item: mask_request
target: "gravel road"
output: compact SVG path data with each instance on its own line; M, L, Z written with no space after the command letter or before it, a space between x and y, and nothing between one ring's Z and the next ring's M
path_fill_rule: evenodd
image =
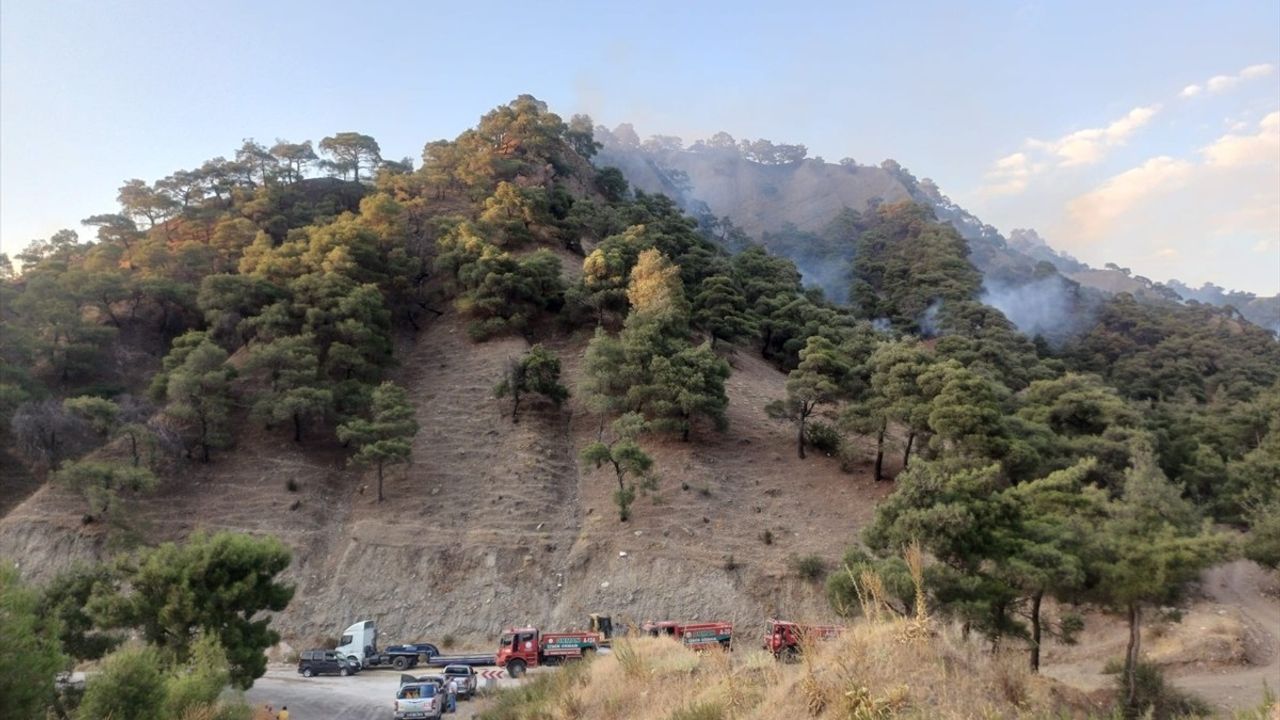
M251 705L258 709L269 702L277 711L283 706L289 707L291 720L392 720L395 695L399 682L399 673L392 670L368 670L351 677L323 676L304 678L296 672L296 667L289 665L272 665L246 695ZM448 720L467 720L484 707L485 700L459 701L457 714L445 715ZM499 687L509 687L519 682L504 676L498 682Z

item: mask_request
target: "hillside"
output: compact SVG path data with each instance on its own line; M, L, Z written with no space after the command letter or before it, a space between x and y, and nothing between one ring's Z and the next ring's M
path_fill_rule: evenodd
M210 467L188 467L165 481L162 492L131 501L130 518L151 542L182 537L196 530L231 529L280 535L297 554L288 576L299 585L297 598L275 623L292 645L320 642L360 618L375 618L390 638L439 638L449 635L482 648L507 625L536 621L555 628L576 628L590 612L612 613L635 620L675 617L730 619L752 628L765 616L831 617L820 588L795 577L788 560L815 553L834 563L844 545L854 540L888 486L871 484L865 470L845 475L831 458L796 459L791 431L763 414L764 403L783 394L783 375L747 353L735 356L738 368L729 384L732 436L709 431L695 444L668 440L651 448L662 476L654 495L639 501L632 521L620 524L611 509L609 476L582 468L575 453L595 436L596 420L574 400L561 412L542 407L513 425L489 392L507 357L524 351L525 341L512 339L477 345L467 339L461 318L451 312L406 340L399 378L411 395L422 430L415 442L415 463L387 481L385 503L375 502L368 474L342 469L339 455L258 434L242 436L226 459ZM82 508L76 495L46 486L0 520L0 556L19 558L33 578L47 578L76 560L102 556L109 550L99 526L80 527ZM585 336L563 336L553 343L567 360L566 373L576 379ZM771 546L758 539L766 529L774 534Z
M1195 290L1173 279L1163 285L1110 264L1096 269L1054 249L1032 229L1013 229L1006 236L948 198L931 179L918 179L892 159L877 166L861 165L847 159L836 164L794 153L761 161L728 140L717 146L701 140L686 148L675 138L657 136L641 144L628 124L614 130L596 129L604 145L595 162L600 166L617 166L633 185L647 192L664 193L679 200L686 211L705 220L726 218L747 235L795 261L806 274L806 281L822 286L829 296L843 300L847 284L847 272L822 268L822 257L815 258L812 245L845 245L828 259L847 265L854 251L847 241L831 237L830 226L846 208L862 213L881 203L910 199L930 207L939 220L954 226L969 243L972 263L985 274L990 293L988 301L1010 316L1025 332L1057 338L1083 330L1099 301L1123 291L1155 303L1178 299L1234 307L1248 321L1280 335L1280 296L1266 297L1227 291L1211 284ZM1049 263L1062 278L1046 286L1039 263ZM1030 314L1024 311L1028 303L1037 306Z

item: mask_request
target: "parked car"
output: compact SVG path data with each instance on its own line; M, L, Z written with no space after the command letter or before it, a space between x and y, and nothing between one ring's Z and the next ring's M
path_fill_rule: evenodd
M478 677L474 669L467 665L448 665L442 670L446 681L451 679L457 682L459 698L472 699L477 691Z
M342 654L331 650L309 650L301 653L299 659L298 672L305 677L323 674L334 674L345 676L359 671L359 664L352 662Z
M413 682L401 684L397 692L394 708L394 714L395 720L440 720L444 706L443 696L438 685L433 682Z

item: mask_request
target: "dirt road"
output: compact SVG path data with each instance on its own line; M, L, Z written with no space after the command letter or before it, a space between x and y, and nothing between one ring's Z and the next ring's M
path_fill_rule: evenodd
M398 685L399 673L389 670L371 670L349 677L323 676L304 678L298 674L294 666L272 665L264 677L257 680L246 696L252 707L260 708L268 702L277 710L286 705L289 709L291 720L391 720L393 716L393 703ZM484 706L485 700L459 701L457 713L444 716L450 720L469 720ZM503 677L498 684L503 687L514 685L516 681Z
M1213 569L1204 575L1202 586L1211 602L1238 611L1247 630L1246 649L1249 665L1205 670L1178 676L1173 679L1174 685L1192 692L1214 705L1217 710L1239 709L1255 705L1261 701L1264 681L1272 690L1280 689L1280 599L1268 593L1268 584L1275 581L1259 565L1246 560L1239 560Z

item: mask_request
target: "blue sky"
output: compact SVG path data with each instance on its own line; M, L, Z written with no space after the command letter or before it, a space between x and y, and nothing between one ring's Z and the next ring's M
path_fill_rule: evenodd
M243 138L312 140L354 129L377 137L387 157L418 156L425 141L457 135L487 110L526 91L565 116L586 111L604 125L632 122L641 134L677 134L689 140L716 132L802 143L831 162L847 155L868 164L892 157L1000 229L1034 227L1054 245L1098 266L1111 260L1157 280L1175 277L1271 294L1280 291L1280 112L1280 5L1276 2L702 3L389 3L208 3L4 0L0 5L0 247L9 253L64 226L76 228L83 217L113 209L118 185L132 176L151 180L235 150Z

